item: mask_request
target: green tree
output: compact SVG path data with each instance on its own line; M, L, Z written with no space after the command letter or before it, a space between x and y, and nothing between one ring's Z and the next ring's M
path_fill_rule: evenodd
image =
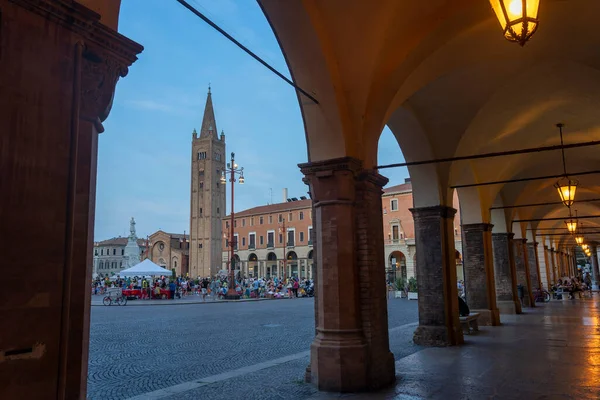
M418 292L418 288L417 281L415 277L411 277L408 281L408 291L411 292Z

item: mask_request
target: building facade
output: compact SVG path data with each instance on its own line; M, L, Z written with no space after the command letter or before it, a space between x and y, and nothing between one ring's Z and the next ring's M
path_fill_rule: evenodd
M156 264L164 268L171 270L175 269L177 275L197 277L191 274L189 267L189 248L190 244L189 237L185 234L169 233L159 230L148 237L148 250L144 255L144 259L148 258Z
M194 130L192 140L191 166L190 235L189 260L189 274L194 277L215 275L220 267L222 258L221 246L222 236L222 218L225 214L225 186L220 183L221 174L225 167L225 134L218 135L210 88L209 88L200 134Z
M382 196L383 226L385 245L384 243L387 279L391 281L401 276L407 279L416 275L416 257L414 219L410 210L413 206L412 184L408 177L403 184L392 186L384 189ZM462 257L462 242L460 222L460 209L456 190L454 194L453 205L457 211L455 217L454 230L455 255L458 280L464 280Z
M235 238L234 261L235 269L240 271L242 276L258 277L291 276L312 278L313 273L312 218L312 201L308 199L284 199L282 203L256 207L236 213L234 221L234 234ZM384 189L382 200L384 243L387 280L392 281L401 276L407 279L415 276L416 259L414 225L411 209L413 205L412 186L410 179L406 179L405 183ZM462 267L462 246L458 198L455 193L454 205L457 210L454 230L457 274L459 281L464 279ZM229 239L225 238L222 243L222 269L228 270L230 257ZM224 232L229 231L230 217L223 217L222 222Z
M94 276L107 277L118 274L122 270L128 267L129 257L125 251L129 241L129 237L116 237L104 241L94 242L94 251L93 266ZM137 239L138 253L138 257L142 258L146 250L146 241L143 239Z
M234 233L235 239L234 261L235 269L240 271L242 276L263 277L287 276L312 277L312 212L310 199L302 199L281 203L256 207L236 213L234 223ZM231 258L228 237L222 240L223 261L222 269L227 270ZM222 222L224 231L229 232L230 220L226 217Z

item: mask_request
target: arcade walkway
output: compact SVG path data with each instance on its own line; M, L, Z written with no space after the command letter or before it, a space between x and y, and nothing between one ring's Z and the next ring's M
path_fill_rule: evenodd
M477 335L465 336L465 346L438 348L428 348L397 361L396 372L399 377L395 388L383 392L359 395L334 396L321 393L312 398L320 400L342 397L356 399L448 400L469 399L581 399L597 400L600 396L600 296L596 295L594 300L554 301L533 309L526 309L526 315L501 315L503 325L499 327L483 327Z

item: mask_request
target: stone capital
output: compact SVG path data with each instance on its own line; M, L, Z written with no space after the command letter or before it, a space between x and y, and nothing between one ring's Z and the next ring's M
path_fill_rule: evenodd
M384 176L380 174L375 170L363 170L358 173L357 179L362 183L366 184L365 186L373 188L380 193L383 193L383 188L390 180Z
M298 166L303 174L310 179L311 176L322 177L330 176L339 171L349 171L356 175L362 168L362 162L354 157L342 157L340 158L330 159L298 164Z
M137 55L143 50L143 46L129 39L110 28L100 22L100 15L90 10L77 2L64 0L13 0L13 2L32 12L73 32L79 37L74 49L75 65L75 90L80 104L79 117L95 124L97 132L103 132L102 122L107 118L111 110L115 87L118 79L127 75L129 66L137 60Z
M514 233L510 232L500 232L494 233L493 231L492 236L492 238L507 238L508 240L512 240L514 237Z
M439 205L439 206L424 207L418 208L412 208L408 210L412 213L415 220L423 220L435 218L453 218L455 215L457 210L451 207Z
M472 224L465 224L461 225L463 232L474 231L491 232L493 227L493 224L487 223L474 223Z
M350 157L339 158L308 163L299 164L302 173L305 175L304 182L309 185L311 197L313 200L314 207L320 207L325 205L338 204L353 204L356 197L356 179L361 169L362 164L360 160Z

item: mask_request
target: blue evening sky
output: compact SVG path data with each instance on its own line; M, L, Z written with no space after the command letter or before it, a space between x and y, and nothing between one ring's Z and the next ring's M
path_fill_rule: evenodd
M189 232L190 159L192 131L200 128L209 82L211 86L218 130L226 133L227 154L234 150L237 163L245 168L246 184L236 186L236 211L270 203L272 190L272 202L282 202L282 188L288 188L290 197L305 196L307 191L297 164L307 161L306 146L301 115L294 89L242 51L197 17L173 0L122 0L119 32L146 47L126 78L119 80L111 114L104 124L106 131L100 135L99 142L95 240L127 235L131 216L136 218L138 236L143 237L160 229L169 232ZM289 78L289 73L282 54L271 30L255 0L189 0L191 4ZM402 154L391 132L386 127L380 140L379 163L402 162ZM408 175L406 168L382 171L390 180L390 185L402 183ZM227 193L227 210L231 202Z

